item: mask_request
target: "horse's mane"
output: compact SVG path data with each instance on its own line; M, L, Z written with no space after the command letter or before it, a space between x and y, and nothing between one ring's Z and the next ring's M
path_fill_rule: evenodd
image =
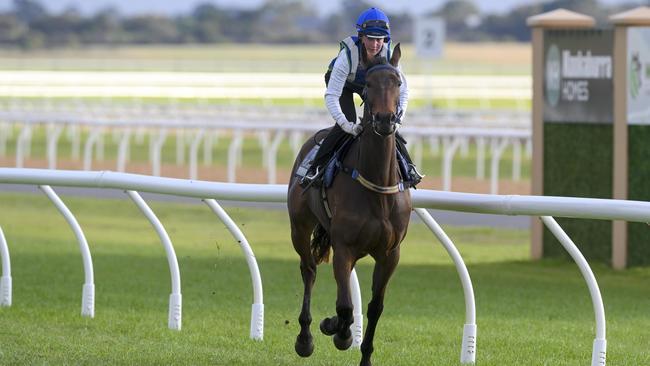
M388 64L386 57L380 56L376 56L369 61L366 67L366 70L368 70L375 66L379 65Z

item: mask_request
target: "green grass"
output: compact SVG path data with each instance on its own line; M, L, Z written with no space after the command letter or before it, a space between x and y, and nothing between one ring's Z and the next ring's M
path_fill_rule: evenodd
M336 352L329 338L318 334L317 323L334 312L335 288L330 265L320 266L312 304L316 350L310 359L300 359L293 350L302 290L297 257L290 246L287 213L230 207L226 209L245 233L256 254L264 284L265 322L264 342L248 340L252 291L245 259L227 231L204 205L156 203L151 204L173 240L182 275L183 329L179 332L167 329L167 303L170 290L170 278L164 251L150 226L129 200L99 200L63 197L85 230L93 258L97 291L95 320L80 317L80 297L83 278L81 259L71 230L44 196L0 193L0 221L11 251L14 298L13 307L0 309L0 364L120 364L307 365L357 365L359 358L358 351ZM575 265L562 261L528 262L527 231L447 227L448 233L466 260L476 293L478 333L478 365L583 365L589 363L595 323L588 292ZM464 315L463 295L458 277L446 253L421 223L413 222L402 248L402 260L388 288L385 310L378 327L374 356L375 365L457 365ZM603 294L608 322L608 360L610 365L644 365L650 363L648 344L650 271L645 267L618 273L597 264L594 269ZM357 264L364 304L368 303L372 261L366 259Z
M466 156L457 151L453 163L453 177L476 177L476 147L472 143ZM257 138L253 136L247 136L242 146L242 167L262 168L263 157L261 148ZM425 141L423 148L423 160L420 169L426 175L432 177L440 177L442 173L442 163L443 157L441 149L435 154L431 150L429 144ZM213 147L212 155L213 159L212 165L219 170L227 167L228 155L228 149L231 139L229 135L221 135ZM46 127L40 126L33 130L31 149L31 158L46 159ZM130 148L130 161L144 163L150 161L148 154L150 136L146 135L143 142L139 144L135 142L135 138L132 134ZM278 150L277 161L278 168L289 170L292 166L295 157L287 139L285 139ZM176 136L171 132L166 139L162 152L162 164L176 164ZM504 153L500 161L499 175L501 179L512 179L512 166L513 152L509 147ZM114 141L109 133L105 135L105 161L116 161L119 141ZM58 142L57 159L71 160L71 145L64 131ZM7 156L15 156L16 140L20 132L19 127L14 127L12 136L7 142ZM521 178L525 180L530 178L530 159L526 158L525 152L522 145L522 157ZM489 178L490 170L490 159L489 146L485 148L485 176ZM81 140L81 153L83 153L83 143L87 138L90 131L82 131ZM203 157L203 147L198 154L201 162Z

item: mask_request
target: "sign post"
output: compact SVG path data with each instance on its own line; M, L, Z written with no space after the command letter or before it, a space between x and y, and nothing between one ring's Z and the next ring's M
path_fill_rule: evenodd
M646 201L650 200L650 190L647 183L650 178L650 172L647 168L650 155L650 148L647 142L650 136L650 7L640 7L610 17L610 22L614 25L615 39L615 73L616 87L614 91L614 147L613 198ZM628 223L624 221L614 221L612 227L612 266L616 269L650 264L650 250L647 244L650 234L646 224Z
M425 72L429 77L427 85L425 97L430 101L432 107L434 107L433 102L434 97L433 86L433 63L429 61L437 59L442 57L445 39L446 35L444 19L436 17L418 17L416 21L414 29L414 40L417 56L424 60L425 64L428 65Z

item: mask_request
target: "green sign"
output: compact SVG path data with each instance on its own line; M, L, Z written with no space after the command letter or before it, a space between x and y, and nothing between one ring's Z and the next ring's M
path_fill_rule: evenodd
M594 123L612 123L613 119L613 56L613 33L608 30L546 30L544 37L544 122Z

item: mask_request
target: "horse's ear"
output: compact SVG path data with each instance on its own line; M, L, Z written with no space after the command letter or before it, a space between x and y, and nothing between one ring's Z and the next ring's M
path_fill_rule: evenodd
M393 67L397 67L399 63L399 61L401 57L401 50L400 43L399 43L394 47L391 58L389 62Z

